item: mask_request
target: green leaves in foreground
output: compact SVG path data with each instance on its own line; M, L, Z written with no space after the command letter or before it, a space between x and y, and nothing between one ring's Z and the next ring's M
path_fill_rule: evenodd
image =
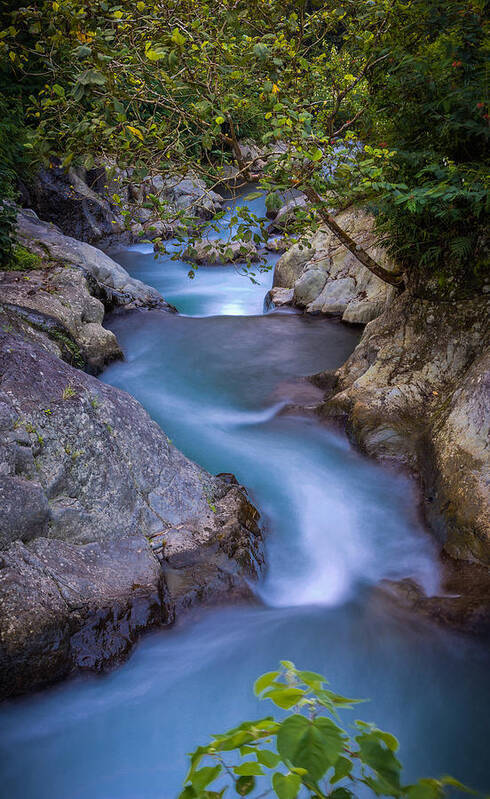
M267 672L257 679L253 688L257 697L270 700L283 711L293 711L280 721L268 717L243 723L222 734L214 735L210 744L198 747L190 756L190 767L179 799L220 799L231 785L236 796L274 795L280 799L296 799L299 794L317 799L355 799L360 788L365 796L366 788L377 796L416 799L442 799L447 787L468 791L461 783L450 777L420 779L417 783L403 786L401 780L401 764L396 754L399 745L395 736L363 721L354 721L352 735L339 725L338 711L350 708L360 701L342 696L329 690L325 678L316 672L299 670L290 661L282 661L279 670Z

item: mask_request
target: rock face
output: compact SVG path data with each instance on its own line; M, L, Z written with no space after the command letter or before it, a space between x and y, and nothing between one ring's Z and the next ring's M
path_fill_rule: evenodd
M302 241L296 242L279 260L275 268L274 287L294 289L293 304L310 312L341 316L343 320L350 323L364 324L379 316L395 296L395 289L382 281L365 268L329 231L320 229L307 244ZM377 245L373 229L373 219L364 211L351 209L338 214L337 219L339 225L348 231L353 238L387 269L394 268L384 251Z
M74 668L99 669L124 657L142 630L170 621L168 598L159 565L144 538L132 537L81 546L54 539L38 538L27 546L18 540L5 552L0 553L0 605L2 612L0 627L0 690L2 696L14 695L64 677Z
M32 270L28 273L0 272L0 303L11 314L31 326L35 325L51 351L74 365L82 366L92 373L96 373L113 360L123 356L114 334L102 326L105 311L102 302L90 293L86 276L79 268L53 266L47 269Z
M489 429L490 345L488 304L484 298L474 298L469 301L438 303L412 296L406 291L390 305L383 315L368 324L357 348L344 365L334 374L326 373L313 379L328 389L321 411L325 418L338 418L345 422L351 436L367 454L400 463L415 471L421 478L427 516L438 533L445 551L451 557L490 566L490 510Z
M104 306L149 307L171 310L157 291L134 279L118 264L95 247L65 235L54 225L40 221L31 210L18 214L18 233L21 244L40 256L40 269L0 273L0 698L30 690L60 678L76 669L103 669L124 658L142 630L171 622L176 613L197 602L249 595L248 579L256 577L263 561L257 512L234 479L214 477L180 454L135 399L79 370L98 371L109 361L122 355L115 336L103 327Z
M78 267L86 274L94 278L110 304L117 305L152 307L169 307L158 292L140 281L130 277L126 270L99 249L62 233L56 226L40 220L32 211L24 210L18 212L17 223L17 234L20 242L31 251L54 263Z
M14 331L0 334L0 693L4 696L30 689L60 677L75 668L100 668L120 659L128 650L141 629L172 620L174 613L196 601L247 591L246 578L256 576L262 562L258 515L239 485L209 474L182 456L134 398L64 363L24 329L22 337Z
M79 168L65 170L56 162L46 169L41 169L32 186L29 199L36 212L42 219L59 226L64 234L79 241L105 247L116 242L128 243L139 240L167 239L172 237L178 224L177 214L183 210L192 221L208 220L221 210L224 202L223 197L206 186L205 182L192 172L182 175L170 175L154 174L143 178L137 177L134 169L120 168L115 162L107 161L89 169Z
M252 242L238 241L231 241L228 243L222 243L207 239L201 239L196 241L193 245L187 248L184 254L185 258L198 264L219 265L230 263L249 261L255 262L259 260L259 255L256 247Z
M33 187L33 203L36 211L41 218L60 226L66 235L90 243L98 243L124 231L124 223L119 211L110 205L107 199L91 189L73 168L67 171L53 164L50 168L41 169Z

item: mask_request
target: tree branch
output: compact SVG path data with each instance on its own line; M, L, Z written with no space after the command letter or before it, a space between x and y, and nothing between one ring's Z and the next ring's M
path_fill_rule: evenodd
M403 287L403 278L401 272L391 272L383 267L368 254L366 250L354 241L345 230L340 227L333 216L329 213L325 205L325 202L312 186L307 184L302 187L303 194L314 204L321 219L329 229L348 250L371 272L383 281L398 288Z

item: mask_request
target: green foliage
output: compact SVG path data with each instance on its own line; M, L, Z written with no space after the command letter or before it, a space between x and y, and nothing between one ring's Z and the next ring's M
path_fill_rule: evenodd
M273 205L278 192L297 188L320 200L311 203L325 223L325 196L331 209L353 202L371 205L376 212L380 234L414 286L454 292L478 289L488 263L485 215L488 210L488 61L489 39L484 0L356 0L289 3L282 0L217 0L212 4L195 0L168 0L164 3L124 0L113 6L106 0L44 0L32 6L15 5L0 31L0 62L5 81L14 86L30 129L28 141L36 158L59 156L64 164L92 165L110 155L135 170L133 175L194 169L212 186L219 183L225 166L234 160L245 183L254 170L257 157L244 158L237 141L251 136L273 154L261 183ZM0 239L9 240L12 212L3 206L0 216ZM7 176L0 179L3 196L11 196L13 154L6 158ZM313 214L299 212L294 232L310 229ZM234 238L254 236L252 218L244 220ZM18 136L0 134L0 147L15 147ZM192 220L182 218L183 233Z
M270 716L253 721L247 721L222 734L214 735L209 745L199 746L190 756L190 766L179 799L214 799L221 798L231 783L239 796L272 794L281 799L296 799L297 795L326 799L354 799L356 788L378 796L414 799L442 799L448 787L469 790L449 776L438 779L423 779L408 785L402 784L402 767L397 755L399 743L393 735L360 720L354 722L350 732L340 725L338 711L350 709L360 701L341 696L328 689L326 679L318 673L297 669L290 661L283 661L279 670L267 673L255 680L254 693L261 698L271 700L279 709L289 711L280 721Z
M488 212L490 208L488 145L490 128L488 122L488 60L490 45L488 21L485 17L485 4L479 0L448 0L428 3L424 0L413 0L409 5L397 4L396 20L383 45L390 47L389 68L375 70L370 80L374 105L379 108L386 120L383 133L395 151L384 175L391 185L376 196L380 230L384 232L389 249L411 272L415 281L424 284L429 280L453 291L461 284L470 288L479 283L488 264Z
M16 257L12 258L12 244L13 230L16 214L13 202L16 194L16 170L22 162L23 155L21 143L22 139L19 118L20 114L17 107L12 107L1 94L1 70L0 73L0 267L5 267L7 263L15 263ZM23 268L13 266L9 268Z

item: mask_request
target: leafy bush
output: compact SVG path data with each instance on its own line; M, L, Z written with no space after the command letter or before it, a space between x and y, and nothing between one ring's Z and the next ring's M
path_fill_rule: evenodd
M255 167L242 154L238 139L251 136L270 148L280 143L283 155L268 172L264 188L272 193L297 188L305 193L321 220L367 268L387 282L402 285L402 276L387 272L333 223L323 198L338 207L350 202L371 203L387 245L417 290L471 291L480 286L488 262L485 214L488 209L488 98L486 89L489 36L484 0L359 0L289 3L279 0L217 0L212 4L189 0L167 0L163 8L153 0L123 0L113 7L105 0L45 0L27 7L16 2L0 36L0 60L19 92L32 132L37 155L59 156L66 167L73 163L91 168L96 160L110 156L140 173L197 170L210 186L220 178L219 168L234 159L245 181ZM328 168L346 141L358 146L340 171Z
M375 69L370 79L373 101L386 121L383 134L395 152L384 173L385 178L392 186L378 192L379 229L385 234L388 247L396 258L407 268L413 282L423 288L427 285L452 292L461 287L471 290L479 285L488 266L488 212L490 208L488 147L490 130L488 120L488 60L490 45L488 18L485 18L485 4L480 0L415 0L409 4L398 4L391 31L383 43L390 53L388 69Z
M246 721L222 734L214 735L211 743L198 747L190 756L190 767L179 799L221 799L230 782L239 796L252 795L256 788L262 797L272 793L280 799L295 799L298 795L326 799L354 799L356 788L378 796L403 797L410 799L442 799L447 786L467 790L461 783L451 777L421 779L415 783L403 785L401 779L402 766L397 756L398 742L393 735L363 721L355 721L351 733L340 725L338 712L351 708L360 701L340 696L327 688L325 677L314 672L299 670L290 661L282 661L279 670L264 674L255 681L254 693L262 699L269 699L288 715L280 721L270 716L252 721ZM212 790L207 787L218 780L220 785Z
M25 153L23 145L25 136L22 125L22 108L12 91L15 86L8 78L0 65L0 267L4 266L11 260L13 241L14 226L16 215L14 202L16 195L17 176L22 173L25 163Z

